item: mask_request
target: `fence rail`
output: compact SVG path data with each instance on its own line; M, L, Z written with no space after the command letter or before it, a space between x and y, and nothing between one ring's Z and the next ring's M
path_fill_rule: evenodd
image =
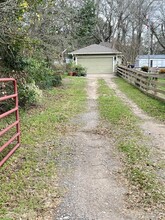
M141 71L130 68L125 67L125 66L118 65L116 71L117 75L121 77L127 81L131 84L135 86L142 91L154 97L162 100L165 101L165 74L159 74L145 73Z
M2 137L10 131L11 129L16 128L16 131L12 137L8 137L8 140L0 146L0 155L1 153L0 162L0 166L2 166L15 151L20 145L20 126L19 115L18 102L18 98L17 83L15 79L11 78L1 78L0 81L0 85L2 90L2 87L5 92L6 85L5 84L9 82L13 83L12 84L12 93L14 94L9 94L9 95L4 92L0 92L1 97L0 98L0 106L3 101L13 100L14 102L14 107L11 109L7 111L0 114L0 119L3 119L9 116L13 113L15 114L14 120L15 121L0 130L0 139L2 142ZM8 151L4 153L4 149L5 151L12 143L12 149L10 146L9 151ZM14 146L13 144L14 142Z

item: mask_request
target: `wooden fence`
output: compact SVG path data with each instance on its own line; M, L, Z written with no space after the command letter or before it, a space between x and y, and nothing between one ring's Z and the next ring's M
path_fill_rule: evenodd
M116 74L121 77L127 81L131 84L135 86L142 91L154 97L162 100L165 101L165 74L157 74L147 73L134 69L125 67L125 66L118 65L116 69Z

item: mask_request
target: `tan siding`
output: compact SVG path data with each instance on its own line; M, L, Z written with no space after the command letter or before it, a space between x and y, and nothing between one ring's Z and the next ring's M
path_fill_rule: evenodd
M77 59L77 63L80 64L86 68L87 68L87 73L92 74L109 74L113 72L113 57L107 56L78 56Z

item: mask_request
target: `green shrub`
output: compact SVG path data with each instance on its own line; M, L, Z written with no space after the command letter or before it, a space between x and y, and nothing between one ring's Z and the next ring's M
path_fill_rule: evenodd
M16 33L12 33L14 34L16 38L14 39L13 39L9 37L7 41L7 39L5 39L7 43L3 44L1 44L0 54L1 60L4 66L9 69L12 70L20 71L24 70L27 64L26 60L22 53L22 49L25 45L25 40L24 42L20 35L16 37Z
M40 87L38 88L44 89L49 88L53 86L59 85L61 84L61 80L60 73L56 73L56 71L52 69L52 68L48 66L47 62L43 61L40 61L33 58L30 58L28 61L28 65L26 69L26 70L29 74L29 78L28 82L30 82L35 81L36 85Z
M10 100L4 101L3 100L0 104L0 114L1 114L10 110L15 107L15 103L14 100L8 99Z
M142 71L147 72L148 72L148 66L142 66L141 69Z
M69 62L71 63L66 64L66 71L67 73L72 72L73 72L73 69L75 65L73 62Z
M16 79L18 84L19 103L20 107L24 107L38 104L40 102L42 95L42 91L39 89L45 89L50 87L57 86L61 85L62 80L61 75L56 69L56 71L51 68L46 61L39 60L32 58L31 58L26 61L26 66L24 70L20 71L14 71L16 70L11 71L11 69L7 68L3 68L3 77L12 77ZM3 102L3 106L1 102L1 106L0 111L3 112L8 110L13 106L13 102L12 100L8 100L8 102ZM12 91L8 91L7 90L8 94L13 93L13 87L10 87L12 88L8 88Z
M50 78L49 76L54 72L50 69L49 69L46 63L47 62L37 60L32 58L31 58L27 60L28 64L26 68L26 72L27 71L29 76L28 78L28 82L30 82L30 83L34 81L36 82L36 86L37 84L40 88L44 89L51 86L51 80L48 78Z
M86 74L87 70L83 67L80 65L76 65L75 67L75 71L77 74L77 76L86 76Z
M32 105L36 105L40 103L42 99L42 90L40 90L38 86L35 85L35 82L31 82L33 83L25 84L19 84L18 87L19 106L24 107L30 106Z
M52 86L57 87L55 86L60 86L62 83L62 78L60 74L54 73L52 77Z
M28 107L34 105L36 105L40 103L42 99L42 90L39 89L38 86L35 85L35 82L30 83L26 84L19 82L18 85L18 90L19 106L22 107ZM9 99L7 100L2 102L0 106L0 113L6 112L7 111L15 107L15 100L13 99ZM8 86L5 90L7 95L13 94L13 86L9 87ZM0 92L0 96L3 96L4 94Z
M75 73L72 75L77 76L86 76L87 74L87 72L86 67L85 69L82 65L78 64L80 65L77 65L73 63L69 63L68 65L67 63L66 70L68 73L71 72Z
M65 71L66 73L66 64L53 64L52 67L54 71L58 74L64 74Z

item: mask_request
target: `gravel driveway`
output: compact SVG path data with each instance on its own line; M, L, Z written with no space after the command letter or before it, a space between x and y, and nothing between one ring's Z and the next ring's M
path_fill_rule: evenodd
M88 108L86 112L73 119L72 123L79 126L76 132L72 132L65 137L61 139L61 152L65 152L61 159L59 167L61 174L62 172L61 183L65 192L61 204L55 212L54 220L118 220L141 219L152 219L139 210L128 210L125 203L125 196L128 190L125 183L120 176L122 165L120 162L119 157L113 145L112 140L104 137L104 135L98 134L96 131L99 124L99 118L96 99L97 99L97 77L93 75L87 77L88 83L87 91L88 95ZM101 76L108 82L109 86L110 80L107 75Z

